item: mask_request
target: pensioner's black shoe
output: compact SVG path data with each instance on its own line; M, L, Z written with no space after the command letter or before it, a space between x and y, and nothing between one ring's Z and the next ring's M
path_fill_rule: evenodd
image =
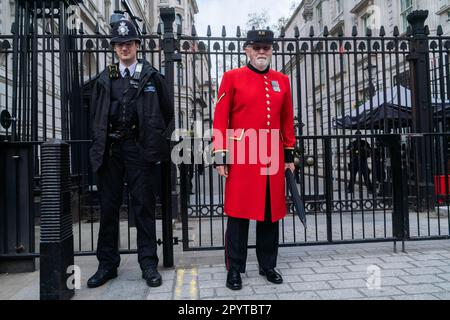
M95 288L101 286L107 282L109 280L117 277L117 269L98 269L96 273L90 278L89 279L87 283L88 288Z
M156 268L151 268L144 270L142 273L142 278L146 280L147 285L151 287L157 287L162 285L162 278L160 274L157 270Z
M259 270L259 274L266 277L268 281L273 283L276 284L281 284L283 281L283 279L281 275L272 268L273 269L269 269L265 270L261 269Z
M238 290L242 289L242 282L241 277L239 272L234 269L230 269L228 272L227 276L226 285L229 289L234 290Z

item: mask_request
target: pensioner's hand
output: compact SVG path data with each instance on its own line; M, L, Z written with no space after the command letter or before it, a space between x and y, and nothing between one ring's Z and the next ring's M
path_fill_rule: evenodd
M222 166L217 166L217 168L216 168L220 176L227 178L228 178L228 165L220 165Z

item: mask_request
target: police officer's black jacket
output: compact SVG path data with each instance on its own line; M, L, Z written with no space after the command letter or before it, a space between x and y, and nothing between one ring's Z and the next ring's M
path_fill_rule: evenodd
M170 156L167 140L169 140L174 129L174 109L171 101L168 87L162 75L145 60L138 60L144 64L135 98L131 100L135 103L138 116L139 126L139 135L137 141L146 161L151 162L156 162L168 160ZM92 129L92 145L90 151L90 158L94 173L99 169L103 162L107 142L109 113L111 101L111 80L109 74L109 70L105 69L98 77L93 89L90 106L91 111Z
M359 160L359 159L363 160L367 160L367 158L371 156L371 150L372 150L370 145L367 141L359 139L353 141L347 146L347 150L349 150L351 155L351 160Z

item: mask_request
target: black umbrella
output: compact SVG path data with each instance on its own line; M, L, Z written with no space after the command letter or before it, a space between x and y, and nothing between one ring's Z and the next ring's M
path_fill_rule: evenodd
M303 224L305 229L307 229L306 219L306 215L304 206L299 194L296 184L294 176L291 170L290 169L286 169L285 174L287 184L293 200L295 211L296 211L299 218Z

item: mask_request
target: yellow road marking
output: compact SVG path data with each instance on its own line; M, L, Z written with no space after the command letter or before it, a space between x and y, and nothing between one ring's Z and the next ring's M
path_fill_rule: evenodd
M194 300L198 299L198 280L197 282L198 270L195 268L189 270L189 271L182 268L178 268L176 276L176 283L174 291L174 300L181 299L187 299L186 295L183 294L183 289L187 287L185 284L188 285L189 295L189 299Z

